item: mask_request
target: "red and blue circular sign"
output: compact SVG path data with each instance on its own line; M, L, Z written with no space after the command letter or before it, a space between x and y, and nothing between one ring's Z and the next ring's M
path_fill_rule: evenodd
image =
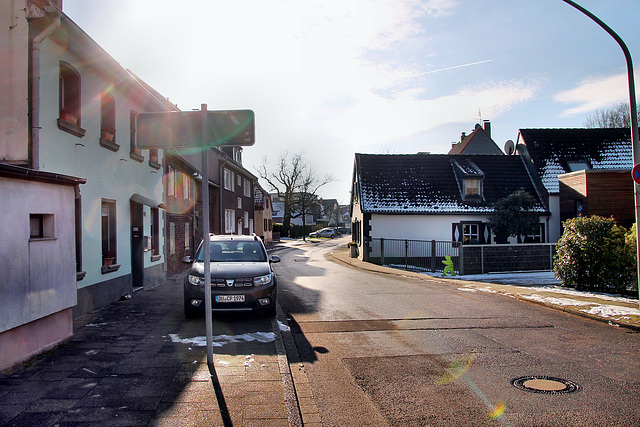
M633 169L632 172L632 177L634 181L638 184L640 184L640 164L636 164Z

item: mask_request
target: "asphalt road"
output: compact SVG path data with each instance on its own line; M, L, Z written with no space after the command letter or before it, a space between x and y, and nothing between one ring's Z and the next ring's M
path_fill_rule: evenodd
M288 247L278 252L283 261L276 266L279 280L279 302L288 316L297 349L302 359L324 425L337 426L353 425L364 426L484 425L543 426L589 425L594 426L640 426L640 335L634 331L605 324L499 295L464 292L455 285L437 280L421 280L362 271L328 260L327 253L346 243L344 238Z

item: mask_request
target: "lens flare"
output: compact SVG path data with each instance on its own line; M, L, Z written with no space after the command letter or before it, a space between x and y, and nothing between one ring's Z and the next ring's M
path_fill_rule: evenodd
M457 358L450 364L441 378L435 381L435 385L442 385L447 384L458 379L464 375L469 369L473 363L475 359L476 355L476 350L474 350L470 353Z
M498 403L491 412L487 414L488 419L493 420L497 419L503 415L506 409L506 404L502 403Z

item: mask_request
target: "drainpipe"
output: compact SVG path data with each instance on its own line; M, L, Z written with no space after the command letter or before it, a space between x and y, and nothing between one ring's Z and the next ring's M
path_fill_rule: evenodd
M45 12L48 14L54 13L54 21L40 33L33 38L31 49L31 168L39 171L39 148L40 114L40 47L41 43L55 32L61 26L60 10L50 4L45 6Z

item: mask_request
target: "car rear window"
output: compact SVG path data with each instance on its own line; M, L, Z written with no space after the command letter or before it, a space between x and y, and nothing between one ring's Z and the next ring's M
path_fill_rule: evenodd
M261 243L256 241L226 241L222 242L210 242L210 262L267 262L267 255ZM203 245L198 249L197 260L201 262L204 261L203 254Z

